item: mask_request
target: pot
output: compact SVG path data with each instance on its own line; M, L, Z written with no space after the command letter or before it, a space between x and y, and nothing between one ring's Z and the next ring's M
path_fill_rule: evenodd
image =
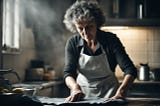
M30 68L32 69L28 69L26 72L26 80L29 81L42 81L43 80L44 70L43 68Z
M140 63L140 66L138 75L138 79L141 81L146 81L150 80L150 66L149 68L148 64L144 64Z

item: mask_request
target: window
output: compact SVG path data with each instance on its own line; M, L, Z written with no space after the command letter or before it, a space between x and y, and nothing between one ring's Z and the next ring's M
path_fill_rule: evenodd
M3 47L3 52L17 52L19 51L20 43L19 45L20 28L19 30L20 26L19 7L19 1L21 0L3 0L3 39L2 43Z

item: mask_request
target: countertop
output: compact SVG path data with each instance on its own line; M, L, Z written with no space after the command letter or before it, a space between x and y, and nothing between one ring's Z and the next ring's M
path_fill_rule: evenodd
M11 86L14 88L24 88L25 92L24 90L24 94L35 96L35 95L39 96L37 95L52 97L60 97L61 94L56 92L60 92L59 91L55 89L58 89L63 85L63 81L29 81L31 82L26 82L14 84Z
M110 102L103 102L104 98L92 99L94 98L90 99L87 99L83 101L68 103L64 103L65 98L53 98L43 97L39 97L39 99L43 104L45 106L80 106L84 105L87 106L85 105L90 106L88 105L97 106L102 106L100 105L105 106L160 106L160 98L126 98L126 101L120 100L118 100Z
M87 105L102 106L100 105L105 106L160 106L160 99L159 97L155 97L151 98L151 96L143 97L145 96L141 97L138 93L139 96L135 95L137 96L132 96L127 98L125 102L119 101L109 102L104 103L100 102L103 101L103 98L93 99L78 102L68 103L64 103L65 98L54 98L39 96L36 97L40 103L41 103L45 106L75 106L73 105L80 106L85 105L85 106ZM41 89L45 88L49 86L52 86L63 82L61 81L53 81L49 82L31 82L27 83L15 84L14 87L21 87L19 86L24 87L33 87ZM144 90L144 86L148 85L147 86L151 84L156 86L156 88L158 84L158 87L160 83L158 82L142 81L144 82L140 81L142 82L136 82L132 85L136 85L136 86L137 89L139 89L142 87L137 86L137 84L143 86L143 92ZM152 90L153 89L149 88L148 89ZM146 89L147 90L147 87L145 87ZM153 85L152 88L154 88Z
M29 81L31 82L26 82L14 84L12 85L15 89L15 87L30 88L33 88L42 89L52 86L63 83L63 81Z
M0 98L1 102L0 103L1 106L84 106L82 105L87 106L160 106L160 98L126 98L126 101L120 100L118 100L110 102L103 102L104 100L104 98L92 98L86 99L82 101L76 102L66 103L64 102L65 98L53 98L41 96L30 96L18 95L12 94L14 95L1 95Z

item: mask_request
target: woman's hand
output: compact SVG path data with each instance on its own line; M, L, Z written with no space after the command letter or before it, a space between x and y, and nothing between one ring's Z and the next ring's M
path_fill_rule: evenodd
M81 89L80 85L78 84L77 83L75 79L73 77L69 76L65 79L65 80L68 87L70 88L71 92L70 96L66 98L65 102L68 102L66 103L70 102L79 101L83 99L85 95L84 94Z
M81 90L77 89L76 90L72 90L71 93L72 94L68 97L67 97L65 101L66 103L78 101L82 100L84 97L85 96Z
M105 102L113 101L117 99L120 99L125 100L125 97L124 97L120 95L116 95L110 98L108 98L103 102L107 101Z
M131 75L129 74L127 74L124 79L122 83L118 89L115 95L112 97L106 100L107 101L112 101L117 99L121 99L125 100L125 98L127 94L129 88L133 82L135 78Z

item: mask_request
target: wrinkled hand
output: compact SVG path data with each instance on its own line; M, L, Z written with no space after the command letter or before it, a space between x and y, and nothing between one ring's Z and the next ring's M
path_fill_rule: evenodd
M113 101L118 99L125 100L125 96L124 96L120 93L118 93L116 94L110 98L105 99L104 103L105 102Z
M120 99L125 100L125 97L124 97L120 95L116 95L110 98L108 98L103 102L115 101L113 100Z
M81 90L76 90L72 91L70 96L65 99L66 104L67 103L72 102L79 101L83 99L85 95L84 94Z

